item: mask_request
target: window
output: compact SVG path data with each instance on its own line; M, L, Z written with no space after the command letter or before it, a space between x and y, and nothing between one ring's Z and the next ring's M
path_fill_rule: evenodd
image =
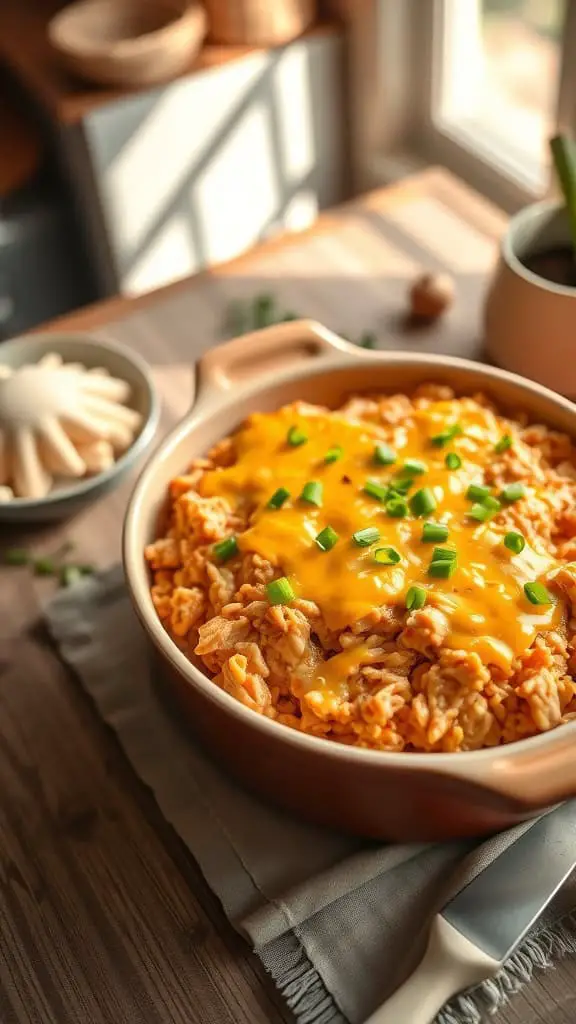
M390 157L396 149L448 167L510 211L546 191L549 179L548 138L558 127L572 128L576 112L576 0L374 0L364 6L364 70L368 45L377 48L371 86L373 96L379 97L373 108L382 130L374 129L365 154L375 167L384 154ZM390 121L397 125L392 138L383 126ZM364 96L369 97L371 91L364 86ZM399 109L402 126L398 131ZM395 40L393 53L389 39Z
M451 134L471 149L475 148L535 192L546 187L548 166L547 139L555 129L562 35L565 17L565 0L463 0L449 0L437 7L436 26L438 42L435 56L437 84L431 116L437 128Z

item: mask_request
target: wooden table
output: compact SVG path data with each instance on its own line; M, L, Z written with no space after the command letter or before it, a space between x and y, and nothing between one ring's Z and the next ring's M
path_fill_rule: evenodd
M227 923L196 866L126 762L112 734L99 721L91 705L46 644L38 622L50 585L19 570L2 570L0 591L0 1020L5 1024L276 1024L290 1019L252 954ZM115 300L74 315L53 326L69 330L90 329L134 347L150 361L164 402L163 430L185 412L192 398L192 365L201 351L218 340L224 307L230 298L271 290L287 308L313 316L352 336L376 328L384 345L478 355L478 316L484 283L504 221L500 214L443 172L434 170L327 215L313 231L268 245L228 266L134 301ZM82 558L106 565L118 559L120 527L130 483L65 526L25 534L1 530L5 544L25 542L39 552L51 551L65 538L74 541ZM495 1024L572 1024L576 1016L576 963L566 960L557 970L540 976L495 1019ZM408 282L422 265L454 272L458 291L456 306L438 327L414 334L401 326Z

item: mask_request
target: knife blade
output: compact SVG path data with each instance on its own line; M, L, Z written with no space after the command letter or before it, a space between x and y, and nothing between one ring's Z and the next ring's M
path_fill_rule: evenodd
M513 843L452 899L434 919L425 956L416 971L385 1004L370 1017L367 1024L431 1024L443 1004L459 991L494 975L511 955L576 866L576 800L572 800L547 813Z
M544 816L501 854L442 909L442 916L467 939L494 959L503 962L510 956L567 878L576 864L576 801L570 801Z

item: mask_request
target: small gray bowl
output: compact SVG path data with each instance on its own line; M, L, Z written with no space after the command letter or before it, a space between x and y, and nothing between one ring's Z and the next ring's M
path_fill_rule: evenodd
M56 332L34 334L18 337L0 344L0 364L16 367L37 361L47 352L56 352L67 362L79 362L90 368L101 366L109 370L111 374L128 382L132 390L130 405L143 416L141 430L128 450L119 457L112 467L98 474L63 485L42 499L30 499L16 498L9 502L0 503L0 523L25 523L54 521L67 518L114 488L127 474L150 446L158 426L160 405L148 366L139 356L119 345L101 341L88 335Z

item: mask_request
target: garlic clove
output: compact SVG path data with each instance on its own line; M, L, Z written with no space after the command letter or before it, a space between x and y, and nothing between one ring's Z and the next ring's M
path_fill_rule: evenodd
M84 462L88 473L93 474L101 472L109 468L113 465L115 460L113 447L109 441L105 440L100 440L86 444L77 446L78 453Z
M95 395L86 395L84 403L85 408L91 412L101 416L109 422L119 423L131 429L133 432L140 427L142 420L142 415L135 410L125 406L117 404Z
M10 502L14 497L14 493L11 487L4 485L0 485L0 504Z
M76 376L81 377L85 375L87 371L85 365L78 363L66 363L61 366L61 371L72 376Z
M79 408L65 410L67 411L60 416L60 421L64 429L74 444L88 443L108 436L106 424L100 419Z
M44 369L57 369L63 366L63 362L62 358L58 353L50 352L41 357L37 364L40 367Z
M43 449L42 453L47 467L52 473L66 477L82 477L86 471L86 465L62 427L58 420L52 417L48 417L39 422L38 429Z
M62 425L74 443L80 444L101 439L109 440L116 450L122 451L129 447L133 439L133 431L122 423L107 420L104 416L95 414L87 409L77 410L66 412L61 418Z
M42 498L48 493L52 485L52 478L42 465L35 436L30 428L24 427L16 430L13 436L13 483L15 494L23 498Z
M106 437L112 444L116 452L121 453L128 449L131 445L134 439L134 433L130 428L123 424L110 422L108 428Z
M116 402L125 402L129 399L131 392L130 385L126 382L112 377L90 372L84 376L80 383L84 392L95 395Z

